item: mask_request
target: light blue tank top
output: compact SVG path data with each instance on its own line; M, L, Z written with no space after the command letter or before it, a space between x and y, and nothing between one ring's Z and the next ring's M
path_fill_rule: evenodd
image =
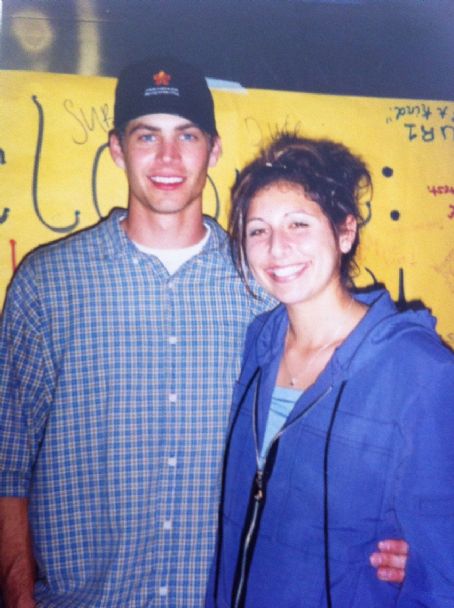
M260 457L260 466L262 466L267 449L273 438L281 429L285 423L297 400L304 392L298 389L276 386L273 391L267 422Z

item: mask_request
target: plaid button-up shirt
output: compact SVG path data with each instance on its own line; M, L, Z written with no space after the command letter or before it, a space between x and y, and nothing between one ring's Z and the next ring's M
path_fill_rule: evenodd
M238 373L244 333L252 317L271 303L251 299L232 266L225 232L210 219L211 235L203 251L170 276L157 258L139 252L123 233L119 223L124 211L116 210L104 223L33 253L19 269L8 295L2 322L0 361L0 494L28 497L39 575L35 593L40 606L128 608L155 606L187 608L203 606L206 580L214 544L222 453L233 383Z

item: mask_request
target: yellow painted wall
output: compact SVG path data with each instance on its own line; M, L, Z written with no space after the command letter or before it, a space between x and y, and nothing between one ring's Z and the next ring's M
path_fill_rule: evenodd
M205 212L216 215L224 226L229 192L235 173L277 129L298 127L307 136L326 136L343 142L366 159L374 177L375 191L370 207L363 210L369 219L363 230L358 285L369 284L372 276L386 285L395 299L399 297L399 279L407 300L422 300L439 319L438 332L454 347L454 103L441 101L364 98L255 90L237 92L214 90L218 127L223 140L224 154L219 165L211 172L205 198ZM114 206L126 206L126 185L123 175L112 163L105 145L112 119L114 80L109 78L73 76L31 72L1 72L0 77L0 302L3 298L14 267L28 251L40 244L59 238L96 222Z

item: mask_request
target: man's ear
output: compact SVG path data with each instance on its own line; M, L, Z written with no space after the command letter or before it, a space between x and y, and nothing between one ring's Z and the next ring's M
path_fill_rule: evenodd
M222 143L220 137L216 135L213 139L212 147L210 153L208 167L215 167L222 154Z
M115 164L121 169L125 170L125 163L122 145L121 143L120 136L113 130L109 135L109 148L111 156Z
M357 229L357 222L355 218L351 213L346 218L344 222L339 231L339 246L340 250L343 254L347 254L351 249L356 237Z

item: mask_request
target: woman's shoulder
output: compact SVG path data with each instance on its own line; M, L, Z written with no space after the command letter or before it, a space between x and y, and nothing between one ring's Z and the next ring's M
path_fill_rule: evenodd
M377 356L407 360L425 358L453 363L454 359L454 353L443 342L436 330L437 319L431 314L430 310L423 306L408 306L403 310L394 304L385 289L371 291L368 295L359 299L369 306L368 312L359 326L356 338L357 346L361 345L362 349L373 353Z
M428 395L447 396L450 391L454 395L454 354L450 348L443 343L435 328L435 320L428 311L407 311L396 313L384 318L365 335L363 341L350 362L350 370L371 381L383 382L383 386L392 387L394 398L397 400L405 394L411 400L414 395ZM367 369L373 370L373 377L367 374Z
M454 353L442 340L436 329L436 320L429 311L423 310L401 312L383 323L382 334L383 341L388 344L389 352L407 359L424 359L442 363L454 364ZM376 336L381 335L378 330Z

